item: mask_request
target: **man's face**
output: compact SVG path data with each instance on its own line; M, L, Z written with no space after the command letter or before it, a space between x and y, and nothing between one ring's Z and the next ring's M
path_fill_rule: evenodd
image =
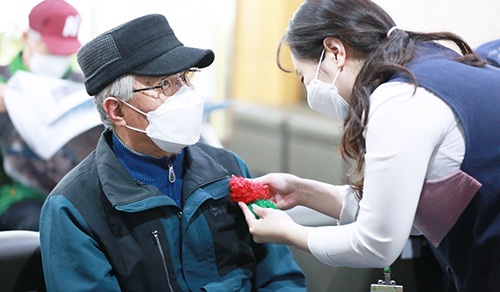
M156 108L176 93L179 89L185 85L193 88L193 86L190 81L194 71L188 70L171 75L159 77L136 76L133 88L134 95L133 99L143 99L147 98L151 99L156 106L152 109L147 109L143 112L147 112Z
M136 76L135 79L133 89L134 91L133 96L129 103L133 106L145 113L147 113L156 109L164 102L178 91L183 85L191 86L191 85L185 71L168 76L155 77L145 76ZM135 124L137 128L144 129L148 126L148 122L145 116L139 113L135 112L134 119L130 122Z
M158 108L169 97L162 93L161 87L137 92L133 93L132 99L128 101L128 103L145 113L152 111ZM145 116L128 107L123 107L123 111L131 111L127 115L128 119L127 124L140 129L145 129L149 123ZM163 77L135 76L134 87L133 85L134 90L159 86L159 85L165 77Z
M185 72L166 76L158 76L154 77L146 76L135 76L133 86L133 97L125 103L120 103L121 114L126 125L136 129L144 130L149 126L149 122L145 114L155 110L167 100L173 96L183 85L191 86ZM160 157L166 155L151 140L145 133L139 132L133 129L120 127L121 128L115 129L119 135L126 144L137 151L151 155Z

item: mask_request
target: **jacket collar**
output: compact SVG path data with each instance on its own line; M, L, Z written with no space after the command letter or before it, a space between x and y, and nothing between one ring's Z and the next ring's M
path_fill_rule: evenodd
M144 184L134 179L120 163L111 148L112 133L109 129L104 132L99 140L96 150L96 169L105 195L114 207L119 210L131 212L144 210L155 207L169 205L174 205L173 200L163 194L155 188ZM183 198L186 198L198 188L221 179L227 178L229 172L221 165L209 155L198 145L194 145L186 148L184 163L185 173L183 187Z
M211 156L206 153L198 144L186 147L186 155L184 163L186 170L184 178L183 191L183 197L185 198L191 194L196 189L208 184L222 179L228 177L229 171L226 169Z

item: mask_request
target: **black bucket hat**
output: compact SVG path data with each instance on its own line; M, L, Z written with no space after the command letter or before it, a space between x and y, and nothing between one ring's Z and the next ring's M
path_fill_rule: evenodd
M84 75L86 91L90 95L95 95L118 78L126 74L132 74L144 76L168 76L194 67L203 68L209 66L214 60L214 51L184 46L176 37L167 20L162 14L152 14L137 18L108 31L98 36L80 48L77 54L77 60Z

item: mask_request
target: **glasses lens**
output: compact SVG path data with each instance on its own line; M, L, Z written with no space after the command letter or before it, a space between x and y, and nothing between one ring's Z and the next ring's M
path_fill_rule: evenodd
M187 82L191 81L195 74L195 73L200 71L200 70L196 68L193 68L186 70L183 75L184 75L184 79L186 80L183 80Z
M185 71L179 74L174 75L170 76L163 80L162 81L159 85L160 85L164 95L169 96L173 95L183 84L190 86L195 73L200 71L200 70L196 68L192 68Z

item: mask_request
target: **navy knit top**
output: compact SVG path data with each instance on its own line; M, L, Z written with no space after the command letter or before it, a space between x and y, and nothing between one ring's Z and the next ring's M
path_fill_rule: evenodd
M184 150L177 154L170 157L165 157L159 158L146 155L135 151L126 145L113 132L113 143L112 148L118 159L127 170L131 176L145 184L153 186L157 188L164 194L172 198L179 207L181 207L181 202L182 186L184 174L183 164Z

